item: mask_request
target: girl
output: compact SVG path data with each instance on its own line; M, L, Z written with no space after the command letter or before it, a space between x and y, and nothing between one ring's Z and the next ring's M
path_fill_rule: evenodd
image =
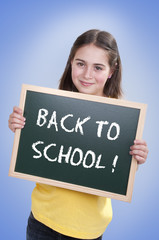
M112 213L111 200L106 198L83 193L41 184L36 184L32 194L32 206L27 228L27 240L48 239L46 240L57 239L70 239L74 238L79 239L101 239L101 237L112 218ZM59 88L60 89L101 96L105 97L118 98L122 97L121 80L121 62L117 45L115 40L112 35L107 32L92 29L79 36L72 47L64 72L60 81ZM145 141L141 140L135 140L134 145L130 147L130 153L137 161L139 165L145 162L148 154L148 149ZM9 127L14 133L17 128L23 128L25 124L25 120L22 115L22 110L15 106L9 118Z

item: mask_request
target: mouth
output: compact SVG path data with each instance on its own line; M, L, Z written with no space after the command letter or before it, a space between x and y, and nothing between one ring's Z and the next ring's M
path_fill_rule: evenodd
M80 80L81 85L87 87L91 86L95 83L92 83Z

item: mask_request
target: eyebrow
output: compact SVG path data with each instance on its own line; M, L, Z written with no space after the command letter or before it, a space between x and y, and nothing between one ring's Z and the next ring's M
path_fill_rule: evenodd
M93 65L96 65L105 67L105 65L100 63L93 63ZM86 62L83 60L78 58L76 59L74 60L77 61Z

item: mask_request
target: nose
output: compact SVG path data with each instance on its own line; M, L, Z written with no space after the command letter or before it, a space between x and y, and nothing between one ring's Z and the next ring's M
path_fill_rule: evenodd
M85 70L84 75L85 79L92 79L93 77L93 72L91 67L89 67L85 68Z

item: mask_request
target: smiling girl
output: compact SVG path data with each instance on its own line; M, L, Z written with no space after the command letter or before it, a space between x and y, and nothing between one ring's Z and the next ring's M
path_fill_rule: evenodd
M69 190L41 184L36 184L32 194L32 210L28 221L27 232L27 240L48 239L46 240L57 239L101 239L104 232L112 218L112 212L111 199ZM63 74L59 85L59 89L106 97L119 98L122 96L121 83L121 63L118 49L116 41L110 33L93 29L84 33L77 38L72 48ZM139 165L146 161L148 150L146 142L143 140L135 140L133 146L131 146L130 153L137 161ZM22 115L22 111L19 107L14 107L13 112L9 118L9 127L14 133L16 129L25 127L25 120Z
M104 51L100 48L92 44L89 44L91 45L80 47L82 48L78 49L75 56L71 62L72 68L72 80L74 85L75 85L79 92L83 93L96 95L100 96L104 96L103 90L106 82L109 77L110 79L112 72L112 70L109 65L108 61L108 57L104 56L106 55Z

